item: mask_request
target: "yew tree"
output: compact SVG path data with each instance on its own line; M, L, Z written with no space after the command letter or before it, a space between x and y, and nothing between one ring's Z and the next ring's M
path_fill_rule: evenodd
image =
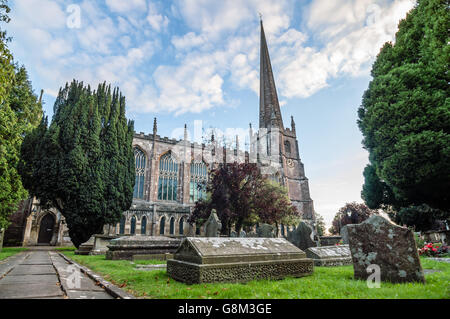
M364 137L363 145L369 152L370 163L364 171L365 182L362 192L362 197L370 208L392 208L394 220L401 223L407 223L396 213L407 207L416 207L424 204L449 214L450 208L450 111L449 85L450 81L449 66L450 47L448 46L450 25L448 0L419 0L416 6L399 25L394 43L385 43L372 68L373 79L364 95L359 112L358 125ZM408 210L408 222L413 221L414 210Z
M57 208L65 218L73 244L77 247L96 233L101 233L104 225L118 223L123 212L131 207L135 177L135 168L132 142L134 131L134 123L125 118L125 97L121 95L118 88L113 90L105 84L99 85L97 91L92 91L89 86L85 87L82 82L74 81L60 89L54 108L54 113L51 123L44 117L39 127L26 137L22 145L20 172L24 185L32 195L39 199L41 206Z

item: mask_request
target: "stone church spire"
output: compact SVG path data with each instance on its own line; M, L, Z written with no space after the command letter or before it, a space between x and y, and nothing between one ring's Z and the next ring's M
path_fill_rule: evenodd
M260 128L267 128L274 125L273 124L274 119L276 125L280 130L284 130L283 122L282 118L277 94L270 58L266 39L262 19L261 21L261 41L260 64Z

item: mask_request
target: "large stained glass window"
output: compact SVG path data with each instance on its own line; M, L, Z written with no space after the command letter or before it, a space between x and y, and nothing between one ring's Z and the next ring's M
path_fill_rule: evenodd
M201 199L206 198L206 193L205 186L208 179L208 168L204 162L194 162L196 163L191 163L190 168L190 202L195 202Z
M161 157L159 164L159 171L158 194L158 200L175 201L177 200L177 196L178 176L179 165L172 156L170 152Z
M134 192L133 197L139 199L144 199L144 181L145 173L146 159L145 155L142 150L138 148L134 148L135 162L135 181Z

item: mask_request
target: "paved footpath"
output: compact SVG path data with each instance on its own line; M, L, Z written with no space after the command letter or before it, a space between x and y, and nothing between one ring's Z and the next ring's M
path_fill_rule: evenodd
M99 285L79 269L78 265L69 263L56 252L48 250L33 250L20 253L0 262L0 299L115 299L104 288L104 286Z

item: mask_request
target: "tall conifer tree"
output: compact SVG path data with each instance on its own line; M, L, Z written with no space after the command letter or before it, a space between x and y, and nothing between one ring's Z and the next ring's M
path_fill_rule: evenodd
M116 88L111 93L111 87L104 84L99 85L97 91L92 91L90 87L84 87L82 82L74 81L61 89L55 102L53 119L48 129L46 118L41 124L24 142L22 148L23 160L20 171L26 188L41 201L41 205L57 208L66 219L70 237L76 247L89 239L93 234L101 233L104 225L118 223L123 212L131 206L134 183L134 157L132 147L134 124L125 118L125 99Z

